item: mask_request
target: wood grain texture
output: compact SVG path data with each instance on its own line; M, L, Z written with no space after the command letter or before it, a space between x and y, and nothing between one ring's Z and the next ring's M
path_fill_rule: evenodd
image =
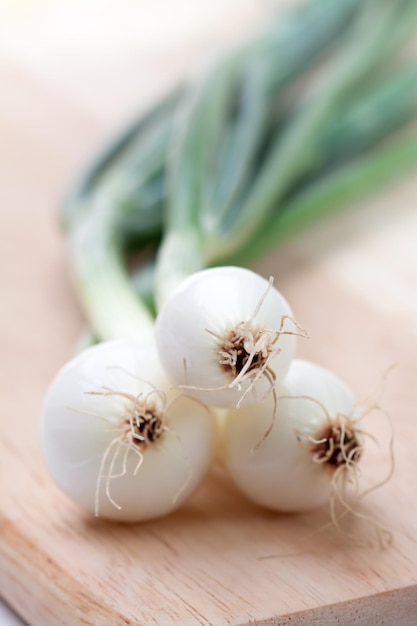
M68 278L64 243L55 220L56 206L71 177L94 150L128 116L154 98L191 68L190 58L205 55L214 41L226 40L228 32L246 29L257 11L250 3L205 2L202 16L186 0L128 2L112 0L79 2L10 3L1 16L0 72L2 91L0 102L0 278L1 289L0 326L2 410L0 420L0 593L32 626L153 624L222 625L266 624L303 626L308 624L409 625L417 624L416 382L417 378L417 254L416 181L410 179L288 244L256 265L257 270L274 277L312 339L299 343L299 354L334 369L362 399L375 392L388 365L398 363L385 384L383 403L394 422L396 469L393 479L364 502L362 511L372 514L393 532L393 545L384 551L349 545L332 532L317 532L327 518L326 510L307 516L278 516L244 501L218 467L183 509L156 522L125 526L84 517L52 484L44 468L38 445L38 422L43 395L55 371L70 357L84 323ZM378 434L382 447L369 445L363 460L363 486L375 483L388 468L388 430L385 418L376 412L364 420L367 429ZM357 520L353 529L359 539L369 536L370 526ZM160 30L152 12L157 7L163 26ZM231 19L239 6L239 20ZM140 74L140 89L133 78Z

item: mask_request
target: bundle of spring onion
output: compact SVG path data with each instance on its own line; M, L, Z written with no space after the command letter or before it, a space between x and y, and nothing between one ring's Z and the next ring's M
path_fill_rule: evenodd
M58 484L80 507L106 518L136 522L164 515L181 505L204 479L216 455L219 438L225 466L239 489L256 502L279 511L303 511L340 501L348 511L347 490L356 486L364 436L356 426L355 397L337 377L320 366L294 358L297 336L307 336L273 282L241 267L294 232L417 164L417 135L411 126L406 134L396 132L416 117L417 69L399 53L417 25L417 5L414 0L310 0L228 56L197 84L178 89L125 132L86 173L62 210L62 219L69 243L74 282L90 324L92 344L59 371L45 399L42 421L42 448L48 469ZM145 251L147 262L134 267L131 261ZM220 407L223 416L221 438L216 413Z

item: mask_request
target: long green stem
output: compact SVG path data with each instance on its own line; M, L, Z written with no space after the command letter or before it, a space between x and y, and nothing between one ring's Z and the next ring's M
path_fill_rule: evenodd
M113 207L108 204L109 196L107 193L104 198L96 198L96 211L92 210L72 227L69 237L72 270L76 288L94 334L102 340L121 338L129 338L139 340L149 340L153 335L153 320L146 307L133 291L127 270L124 265L122 255L117 236Z
M235 106L237 110L231 119L224 120L213 176L208 172L203 172L204 184L199 213L204 224L205 214L225 215L237 199L254 169L259 150L273 124L276 133L276 99L282 99L284 88L322 57L337 40L343 28L347 27L359 3L355 0L343 0L336 3L332 0L322 0L306 3L282 20L281 24L263 37L258 49L247 59L240 72Z
M135 242L136 250L152 242L162 229L162 204L165 196L164 183L166 156L174 129L174 115L179 99L179 92L165 100L126 131L99 157L83 177L66 202L61 216L66 229L70 247L71 263L75 286L94 335L101 340L128 337L138 339L149 338L153 332L153 319L149 312L149 308L135 293L131 285L124 258L125 248Z
M177 147L171 175L170 196L166 222L168 229L190 228L193 223L206 234L216 221L216 216L221 214L223 204L227 205L239 186L263 139L263 130L274 103L275 93L314 62L326 51L358 5L358 0L339 0L336 6L332 0L318 0L307 4L281 23L230 56L210 73L197 89L186 120L184 134ZM222 201L212 195L224 169L227 169L227 192ZM251 91L248 106L243 106L241 100L247 80ZM236 118L228 147L226 127L235 116ZM227 164L220 161L223 145ZM237 115L233 113L236 108L241 109ZM214 179L214 185L209 183Z
M339 58L325 84L318 85L317 92L303 104L284 135L279 137L262 169L250 195L238 209L242 229L250 235L255 225L261 223L261 218L269 212L272 206L278 203L297 177L310 166L314 159L315 147L323 131L350 90L372 71L385 53L381 52L386 44L386 40L398 18L396 4L380 3L377 12L370 2L357 25L356 33L352 34L345 48L341 48ZM231 222L233 228L236 232L235 223Z
M184 96L184 89L177 89L131 124L103 149L98 156L85 171L71 190L61 208L60 219L64 229L70 229L73 222L75 222L92 206L95 193L107 185L108 178L123 178L123 183L118 185L118 189L123 191L123 198L117 200L125 203L134 198L135 192L143 179L149 176L150 171L161 168L171 139L176 113Z
M263 139L262 130L273 105L273 93L319 57L329 46L358 5L358 0L340 0L336 6L328 0L317 0L298 13L278 30L274 30L230 57L210 74L196 94L183 135L176 146L175 157L169 178L169 202L166 220L167 233L158 254L157 282L163 280L163 286L158 289L160 302L167 295L166 285L171 285L190 268L197 269L205 265L214 248L218 245L217 230L225 209L246 175ZM252 91L248 109L241 109L229 143L225 131L236 108L244 80L251 76L251 70L263 69L262 73L255 72L257 82L255 96ZM227 181L223 176L223 183L211 185L211 181L221 179L224 164L218 156L223 144L228 171ZM191 254L184 249L190 237L195 261L190 263ZM172 280L167 279L167 272L172 273ZM239 157L228 159L230 153ZM297 47L301 37L303 44ZM178 252L173 255L172 247Z
M316 146L330 119L335 115L340 104L353 88L385 58L385 48L386 38L398 45L401 37L394 37L391 33L393 24L397 24L398 31L405 37L417 17L416 7L409 3L399 3L380 3L376 11L374 4L370 2L348 42L340 51L340 58L336 60L333 71L318 93L305 103L294 117L285 134L277 139L249 195L230 217L230 228L223 234L224 243L219 239L212 260L235 243L237 249L246 240L250 240L253 232L262 222L274 206L278 204L299 175L307 170L314 161ZM407 22L408 30L403 28L403 21ZM405 13L398 13L402 9Z
M416 117L417 111L417 70L416 66L392 68L360 94L354 100L350 99L341 107L335 119L331 120L317 148L315 170L323 171L325 168L330 169L341 160L345 161L370 147Z
M301 230L306 228L317 220L322 219L347 205L355 202L376 189L381 189L399 177L404 176L413 168L417 167L417 133L414 129L412 133L393 141L373 152L335 170L332 174L325 177L283 207L280 213L269 220L258 230L245 248L224 261L228 264L247 264L280 244Z
M281 212L282 206L288 204L293 196L300 194L304 188L309 188L314 181L330 175L335 168L370 150L397 130L417 117L417 67L396 67L394 72L391 71L380 76L358 95L343 103L334 119L330 121L316 147L313 170L297 181L274 212Z
M185 233L193 231L192 238L200 242L199 248L191 244L198 257L193 266L198 267L214 263L250 241L255 230L261 226L273 209L282 202L298 180L314 168L317 149L330 120L334 119L341 105L403 41L409 34L417 16L416 6L409 0L395 2L366 0L354 26L346 35L346 40L341 45L324 82L312 96L298 108L284 133L277 134L248 191L236 204L210 208L210 203L204 202L204 174L210 179L217 170L213 168L218 147L216 139L224 125L224 117L231 95L228 85L236 79L236 66L232 61L205 84L200 102L194 109L183 150L177 163L175 186L171 188L170 210L168 214L168 244L163 240L159 253L159 264L165 269L157 274L166 284L165 273L170 266L174 276L183 276L185 252L174 258L171 254L171 239L179 240Z

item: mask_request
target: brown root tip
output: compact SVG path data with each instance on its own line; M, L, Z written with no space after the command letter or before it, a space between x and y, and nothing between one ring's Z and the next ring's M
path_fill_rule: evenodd
M324 428L315 439L307 442L306 447L313 455L314 462L325 464L334 469L338 468L345 465L353 465L359 462L362 455L363 449L353 426L348 419L343 416L339 416L335 421Z

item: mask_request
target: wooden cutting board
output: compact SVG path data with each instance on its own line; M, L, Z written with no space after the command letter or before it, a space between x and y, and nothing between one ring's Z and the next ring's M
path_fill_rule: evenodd
M396 469L392 481L369 496L360 510L375 517L393 533L393 544L385 550L358 545L371 532L368 523L351 522L358 543L352 546L330 530L318 532L327 518L326 510L306 516L276 515L244 501L218 467L182 511L152 523L126 526L94 520L81 513L55 488L44 469L38 445L38 421L43 394L56 371L71 355L84 323L68 278L64 243L56 222L56 207L68 182L92 153L123 121L196 66L192 59L210 56L215 46L251 26L260 12L255 2L192 2L188 0L39 1L2 3L0 10L0 288L1 410L0 425L0 593L31 626L155 624L164 625L320 624L409 625L417 624L417 519L416 476L417 464L416 388L417 372L417 181L409 179L349 212L301 236L260 262L255 269L274 277L312 338L299 344L299 355L318 361L343 377L360 399L376 393L388 366L398 363L385 382L382 402L394 424ZM388 470L388 427L384 415L376 412L364 419L364 426L381 440L380 449L370 442L363 460L363 486L379 481Z

